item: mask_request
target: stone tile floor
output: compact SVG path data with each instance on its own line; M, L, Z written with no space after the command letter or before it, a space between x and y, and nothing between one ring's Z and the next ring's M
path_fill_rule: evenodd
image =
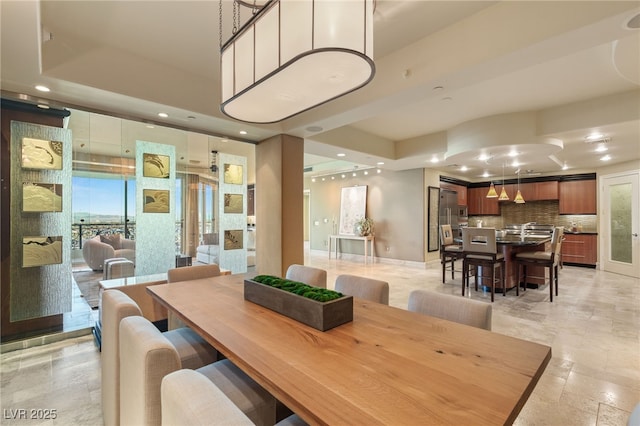
M529 290L517 297L510 292L504 297L499 293L493 306L493 331L552 346L553 357L537 386L516 420L515 425L625 425L630 412L640 400L640 280L591 269L566 266L560 273L560 295L550 304L547 286L537 290ZM1 353L0 358L0 407L2 411L1 424L59 425L101 425L100 382L100 357L91 334L41 346ZM365 266L360 258L328 259L325 252L306 253L305 264L326 269L330 288L338 274L347 273L387 280L390 284L390 305L405 308L410 291L417 288L460 295L460 273L442 285L439 262L422 265L379 262ZM23 408L28 418L32 410L56 410L56 419L12 419ZM489 294L471 291L470 298L489 302Z

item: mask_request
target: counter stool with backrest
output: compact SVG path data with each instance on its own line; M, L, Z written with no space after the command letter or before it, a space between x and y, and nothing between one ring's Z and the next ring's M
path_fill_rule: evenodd
M451 225L441 225L440 240L441 243L440 248L442 271L442 283L445 284L446 265L450 263L451 274L452 280L455 279L454 274L454 265L456 260L463 257L463 253L462 246L455 243Z
M464 255L463 266L462 295L464 296L466 287L469 285L469 268L473 266L475 273L475 289L478 290L478 268L490 268L491 272L491 301L494 301L496 274L496 269L500 269L500 278L503 290L503 296L506 295L505 277L506 271L504 255L497 252L497 248L495 228L463 228L462 232L463 238L463 251ZM518 285L516 287L516 294L519 295Z
M561 246L564 231L562 227L555 227L553 232L550 251L520 252L515 255L515 261L517 269L517 287L520 287L520 269L523 268L523 282L524 288L526 291L527 279L527 266L537 266L549 268L549 280L550 302L553 302L554 288L555 284L555 295L558 295L558 268L561 262Z
M327 274L326 270L297 264L292 264L287 269L285 278L291 280L304 283L305 284L316 287L326 288L327 284Z

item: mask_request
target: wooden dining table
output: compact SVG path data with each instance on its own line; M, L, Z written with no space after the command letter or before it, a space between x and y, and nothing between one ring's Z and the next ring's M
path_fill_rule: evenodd
M353 321L323 332L243 299L243 281L254 274L237 274L148 287L147 291L246 373L307 422L311 424L342 425L353 424L376 425L454 424L458 425L509 424L514 421L533 390L551 357L551 347L401 309L354 298Z

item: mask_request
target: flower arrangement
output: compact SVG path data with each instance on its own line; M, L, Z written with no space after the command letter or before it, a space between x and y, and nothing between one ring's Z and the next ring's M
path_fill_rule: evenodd
M363 236L373 235L374 229L374 221L370 218L366 217L362 217L362 218L356 221L354 225L354 231L356 235Z

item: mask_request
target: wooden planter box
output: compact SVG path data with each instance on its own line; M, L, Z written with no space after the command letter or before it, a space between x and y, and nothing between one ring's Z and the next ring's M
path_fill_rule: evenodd
M244 280L244 295L245 299L303 323L321 331L325 331L353 320L353 296L346 296L327 302L321 302L250 280Z

